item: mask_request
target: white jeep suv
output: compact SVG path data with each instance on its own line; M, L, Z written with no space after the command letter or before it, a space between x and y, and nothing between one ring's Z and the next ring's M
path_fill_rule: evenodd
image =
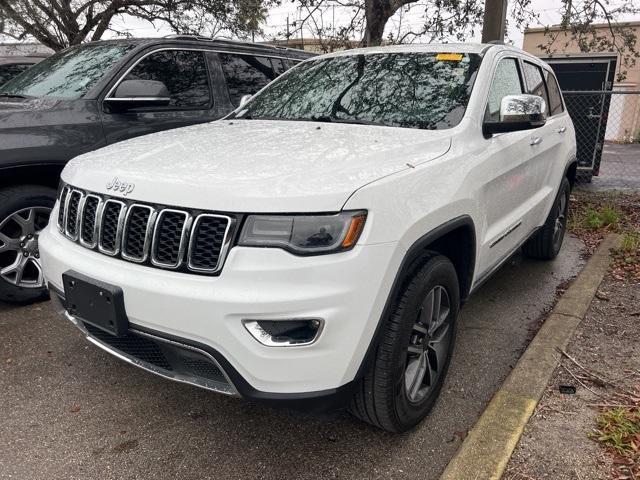
M517 49L500 45L449 44L398 46L333 53L307 60L275 80L224 120L138 137L78 157L66 166L52 220L39 241L47 284L67 315L95 345L132 364L171 379L254 400L316 410L348 406L355 416L391 432L406 431L426 416L440 391L452 352L459 309L469 295L521 246L528 256L553 260L562 245L570 190L576 172L574 131L552 70L543 62Z

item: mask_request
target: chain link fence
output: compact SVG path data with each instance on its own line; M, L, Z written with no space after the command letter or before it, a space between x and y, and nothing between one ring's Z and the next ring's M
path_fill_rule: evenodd
M632 91L564 91L563 95L567 109L573 121L576 133L578 166L578 187L587 190L623 190L640 191L640 90Z

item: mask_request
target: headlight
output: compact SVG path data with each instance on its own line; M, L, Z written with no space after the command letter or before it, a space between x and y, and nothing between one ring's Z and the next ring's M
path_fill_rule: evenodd
M353 211L330 215L249 215L246 220L237 244L244 246L265 247L276 247L283 248L295 254L304 255L331 253L350 249L355 245L362 231L366 218L366 211Z

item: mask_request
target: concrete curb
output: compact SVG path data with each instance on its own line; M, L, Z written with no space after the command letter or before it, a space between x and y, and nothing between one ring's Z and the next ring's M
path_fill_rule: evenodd
M584 317L611 261L609 251L620 244L620 235L608 235L573 283L561 298L506 380L496 393L441 476L441 480L473 480L500 479L530 417L534 411L560 359L559 349L565 349L575 330Z

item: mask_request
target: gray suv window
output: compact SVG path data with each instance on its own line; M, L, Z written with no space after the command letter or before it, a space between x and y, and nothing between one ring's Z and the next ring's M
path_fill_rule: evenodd
M515 95L524 93L518 67L516 58L506 58L499 61L492 82L490 89L485 119L489 121L499 121L500 105L503 97L507 95Z
M185 108L207 107L211 100L207 69L203 52L199 51L173 50L163 50L151 54L141 60L125 78L125 80L153 80L163 82L170 92L170 107Z
M252 95L265 86L279 75L278 69L283 69L282 64L276 65L275 70L269 58L257 56L245 55L219 54L221 65L226 79L231 103L237 107L242 96L247 95Z
M561 94L555 77L552 73L547 70L544 71L545 79L549 96L549 109L550 115L555 115L560 113L564 111Z
M524 61L524 73L528 87L528 93L542 97L546 101L548 112L550 103L547 94L544 81L543 80L542 71L540 67L529 62Z

